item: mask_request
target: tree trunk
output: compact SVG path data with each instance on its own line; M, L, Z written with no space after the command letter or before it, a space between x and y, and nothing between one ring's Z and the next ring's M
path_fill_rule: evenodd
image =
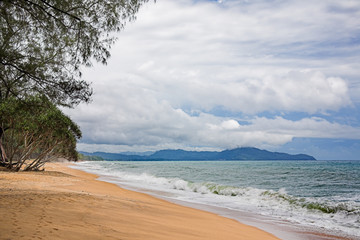
M1 126L0 129L0 161L1 159L0 164L2 166L8 167L7 161L8 162L4 147L3 148L2 139L3 133L5 132L6 128L4 130Z
M6 165L7 159L4 148L3 147L1 139L0 140L0 166L1 166L7 167L7 163Z

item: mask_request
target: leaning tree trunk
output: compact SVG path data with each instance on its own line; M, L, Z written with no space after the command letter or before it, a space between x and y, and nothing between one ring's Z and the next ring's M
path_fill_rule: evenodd
M3 147L1 139L0 140L0 166L8 167L7 166L7 159L5 151Z
M6 129L3 129L1 126L0 129L0 165L6 167L8 167L8 160L6 155L5 150L2 143L2 138L3 134Z
M47 149L43 151L43 153L38 156L34 161L27 166L25 167L24 171L28 171L37 170L44 164L45 164L45 160L47 156L53 152L57 145L61 144L61 141L56 141L54 144L50 145Z

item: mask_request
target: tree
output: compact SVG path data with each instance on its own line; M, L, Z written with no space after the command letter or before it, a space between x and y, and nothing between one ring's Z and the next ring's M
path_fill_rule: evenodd
M110 48L116 39L113 34L121 30L127 22L133 20L141 5L149 0L4 0L0 0L0 103L2 107L0 131L0 164L13 168L17 170L24 166L26 158L36 153L39 158L25 169L38 169L45 156L60 154L74 155L75 148L72 141L81 133L77 132L78 128L70 129L75 126L70 119L64 116L55 106L73 107L81 102L87 102L91 100L92 90L90 84L81 78L81 66L92 66L92 60L105 64L110 56ZM36 98L41 98L46 106L50 107L57 118L52 119L64 124L63 128L59 128L59 132L50 131L50 120L45 123L34 117L37 113L43 116L50 116L45 114L45 109ZM25 107L31 102L31 111ZM65 141L71 146L66 147ZM20 126L27 127L22 130Z
M19 98L24 98L30 95L40 94L46 96L57 105L73 106L81 102L89 102L92 94L92 90L89 83L81 79L81 66L92 66L92 59L105 64L110 55L109 49L115 40L113 33L121 30L127 22L133 20L140 6L149 0L14 0L0 0L0 100L12 96Z
M42 167L44 163L54 158L60 157L64 157L70 160L77 160L76 144L76 140L81 137L81 132L79 128L70 118L65 115L45 96L35 96L29 97L25 100L20 100L12 97L0 103L0 123L3 129L8 129L1 135L1 140L4 140L2 146L2 152L6 151L7 157L0 158L2 165L7 167L11 170L18 171L21 169L28 170L38 170Z

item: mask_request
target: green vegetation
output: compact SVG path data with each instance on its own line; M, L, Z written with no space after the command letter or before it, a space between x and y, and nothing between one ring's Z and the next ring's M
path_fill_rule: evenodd
M0 98L2 99L12 95L24 97L35 93L47 96L51 101L58 105L73 106L81 102L89 102L93 91L88 83L81 79L81 66L92 66L92 59L105 64L110 55L109 49L115 40L112 33L121 30L127 21L132 20L142 3L148 0L99 0L2 0L0 4L0 73L1 85Z
M103 161L105 160L101 157L97 156L93 156L85 155L81 153L78 153L78 158L79 160L94 161Z
M0 103L0 123L3 129L8 130L2 133L1 139L2 143L2 151L1 165L6 166L11 170L19 171L22 167L25 170L38 170L43 166L45 162L58 157L65 157L71 160L77 160L76 144L76 140L81 137L81 132L79 128L70 118L66 116L53 104L45 97L29 97L21 101L12 97Z
M76 140L81 137L81 133L77 125L61 112L57 106L73 107L82 102L89 103L93 92L89 83L82 79L81 66L92 66L92 60L105 64L110 56L109 50L115 39L113 33L121 30L127 22L133 20L139 8L146 0L102 0L1 0L0 5L0 130L0 165L12 170L39 170L47 160L60 156L76 160Z

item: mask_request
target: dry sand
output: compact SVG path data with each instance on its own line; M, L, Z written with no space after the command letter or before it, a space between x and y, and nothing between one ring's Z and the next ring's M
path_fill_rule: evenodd
M242 224L236 221L203 211L178 205L143 194L123 189L113 184L96 180L97 176L67 167L66 163L51 163L46 166L46 172L26 172L16 173L0 172L0 239L84 239L88 240L95 239L124 239L159 240L163 239L170 240L215 239L228 240L239 239L250 240L255 239L264 240L279 239L272 235L256 228Z

